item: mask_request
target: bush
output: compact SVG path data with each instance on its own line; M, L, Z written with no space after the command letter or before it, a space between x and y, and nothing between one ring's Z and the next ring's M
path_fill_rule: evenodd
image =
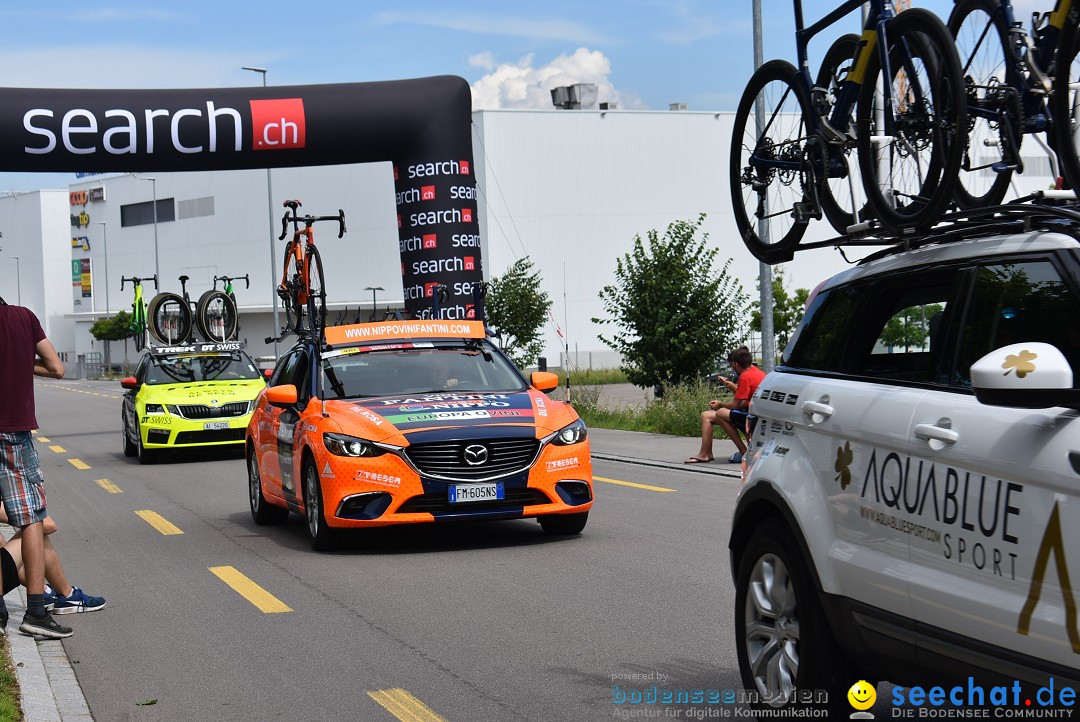
M644 408L612 409L602 408L598 402L600 391L597 387L582 387L572 389L572 402L575 409L589 427L696 437L700 435L700 413L707 408L708 400L719 398L726 400L731 397L728 391L721 392L703 379L667 387L663 398L651 401ZM719 431L716 438L726 438Z

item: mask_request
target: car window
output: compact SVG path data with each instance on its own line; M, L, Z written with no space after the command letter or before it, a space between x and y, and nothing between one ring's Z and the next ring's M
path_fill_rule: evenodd
M397 396L441 392L502 392L523 390L525 385L520 375L509 361L497 351L458 344L360 352L349 348L347 353L325 356L322 363L323 385L327 398L351 398L390 395Z
M296 363L298 351L293 351L288 353L279 360L269 382L269 386L275 386L292 382L286 380L289 376L291 368Z
M243 380L256 379L260 377L260 373L251 359L245 354L234 352L211 354L191 354L151 357L146 369L145 383L152 385L192 382Z
M1080 301L1049 259L1025 262L1003 263L983 266L977 269L962 330L955 374L959 385L970 386L970 366L987 353L1012 343L1037 341L1054 345L1064 354L1074 370L1080 370ZM1074 374L1074 389L1080 384L1080 374Z
M808 308L803 322L784 351L784 364L792 367L825 371L839 371L840 354L844 342L854 321L863 289L859 286L832 289L818 294Z

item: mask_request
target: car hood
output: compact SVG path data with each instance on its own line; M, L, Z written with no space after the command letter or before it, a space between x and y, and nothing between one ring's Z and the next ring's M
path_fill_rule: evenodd
M153 385L143 385L138 398L142 401L151 401L155 403L215 405L215 401L220 404L238 401L248 401L254 399L266 385L260 378L249 380L199 382Z
M531 389L519 392L486 393L472 392L419 394L410 396L377 397L354 400L326 401L327 411L340 425L343 433L374 441L405 445L410 434L431 429L457 429L498 426L524 426L532 428L537 438L542 438L575 421L579 417L568 404L552 400L541 392Z

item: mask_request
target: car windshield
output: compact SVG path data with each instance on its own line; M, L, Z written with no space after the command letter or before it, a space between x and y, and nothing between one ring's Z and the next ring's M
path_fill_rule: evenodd
M259 379L262 374L248 356L236 352L211 354L192 354L172 356L157 356L152 358L147 370L146 383L151 385L211 381Z
M322 357L323 387L327 399L410 395L430 393L501 392L521 391L526 388L520 373L504 356L488 347L476 344L437 345L428 343L423 346L408 344L408 348L369 350L351 348L330 352Z

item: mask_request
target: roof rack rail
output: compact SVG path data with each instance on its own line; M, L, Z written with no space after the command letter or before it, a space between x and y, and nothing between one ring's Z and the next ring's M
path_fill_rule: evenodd
M927 245L938 244L1009 232L1022 232L1036 229L1063 231L1080 239L1080 205L1073 190L1040 190L1002 205L951 212L943 215L933 227L925 230L911 229L901 234L891 233L877 221L872 219L849 227L846 234L823 240L798 242L793 251L832 247L842 252L847 248L870 247L885 247L870 256L866 260Z

